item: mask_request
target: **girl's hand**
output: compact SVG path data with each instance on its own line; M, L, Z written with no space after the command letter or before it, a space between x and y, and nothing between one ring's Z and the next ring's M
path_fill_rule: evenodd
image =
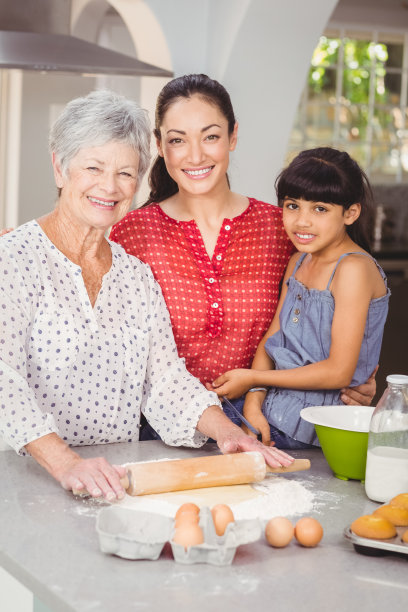
M261 391L247 393L243 409L243 416L250 422L252 426L259 430L262 436L262 443L267 446L271 446L270 433L270 426L262 411L262 406L266 393ZM244 424L242 428L249 436L256 437Z
M219 397L224 396L231 400L239 397L246 393L254 384L253 375L253 370L247 369L236 369L227 372L218 377L211 385L207 386L208 389L216 392Z
M379 366L377 366L367 381L363 384L355 387L345 388L340 391L342 391L341 400L348 405L358 405L369 406L376 392L376 383L375 376L378 370Z
M261 412L251 418L246 418L254 428L258 429L262 437L262 443L266 446L273 446L274 442L271 443L270 434L270 426L267 420ZM248 429L246 425L242 424L242 428L245 433L250 436L256 438L255 434Z

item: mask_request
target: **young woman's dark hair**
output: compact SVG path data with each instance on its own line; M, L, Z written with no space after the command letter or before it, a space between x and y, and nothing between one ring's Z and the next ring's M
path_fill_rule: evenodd
M289 165L278 176L275 183L278 204L282 207L285 198L303 199L308 201L329 203L340 205L345 209L356 203L361 204L361 212L359 218L352 224L345 227L351 239L368 252L371 252L374 220L373 194L367 176L357 163L346 153L330 147L321 147L304 151L297 155Z
M236 121L230 97L225 88L218 82L203 74L190 74L174 79L165 85L159 94L156 106L154 135L157 139L161 138L160 129L165 115L170 106L180 98L190 98L194 95L197 95L210 104L215 105L228 121L228 134L232 134ZM163 157L157 155L149 174L150 195L145 205L155 202L160 202L175 194L178 190L178 186L168 173Z

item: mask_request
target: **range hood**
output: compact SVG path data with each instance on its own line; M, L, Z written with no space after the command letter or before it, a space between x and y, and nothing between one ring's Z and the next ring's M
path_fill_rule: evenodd
M164 69L140 61L127 55L88 42L76 37L60 34L42 33L0 30L0 68L12 68L28 70L51 71L72 72L86 74L110 74L132 76L143 76L172 77L173 73Z
M100 74L109 74L133 76L173 77L173 72L140 61L135 58L70 35L71 0L0 0L0 68L10 68L26 70L72 72L89 75ZM114 9L106 3L106 11Z

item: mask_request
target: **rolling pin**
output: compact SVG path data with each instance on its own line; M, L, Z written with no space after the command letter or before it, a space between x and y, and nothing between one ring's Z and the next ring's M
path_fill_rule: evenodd
M126 465L127 476L121 479L122 485L130 496L144 495L219 486L244 484L262 481L268 473L282 474L310 469L310 461L306 459L295 459L290 466L273 468L266 464L262 454L258 452L244 452L233 454L219 455L163 461L144 462ZM74 495L87 495L87 490L73 490Z
M282 467L274 468L267 466L262 454L258 452L244 452L234 454L218 455L175 460L130 464L126 465L129 481L128 494L134 496L210 487L243 484L262 481L268 473L281 474L310 469L310 461L306 459L295 459L289 467Z

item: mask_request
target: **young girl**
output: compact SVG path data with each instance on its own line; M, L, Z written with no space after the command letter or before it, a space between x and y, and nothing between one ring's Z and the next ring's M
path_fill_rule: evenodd
M249 390L244 404L244 417L262 433L263 443L269 443L271 439L281 447L294 448L318 444L313 425L301 419L300 410L308 405L341 405L340 388L349 385L357 385L366 380L378 362L390 294L383 271L369 253L372 221L372 194L367 178L356 162L346 153L330 148L318 148L300 153L277 179L276 187L279 206L283 208L283 222L289 237L299 252L293 255L288 265L276 314L255 355L251 370L239 369L226 372L214 381L213 386L220 396L235 397Z

